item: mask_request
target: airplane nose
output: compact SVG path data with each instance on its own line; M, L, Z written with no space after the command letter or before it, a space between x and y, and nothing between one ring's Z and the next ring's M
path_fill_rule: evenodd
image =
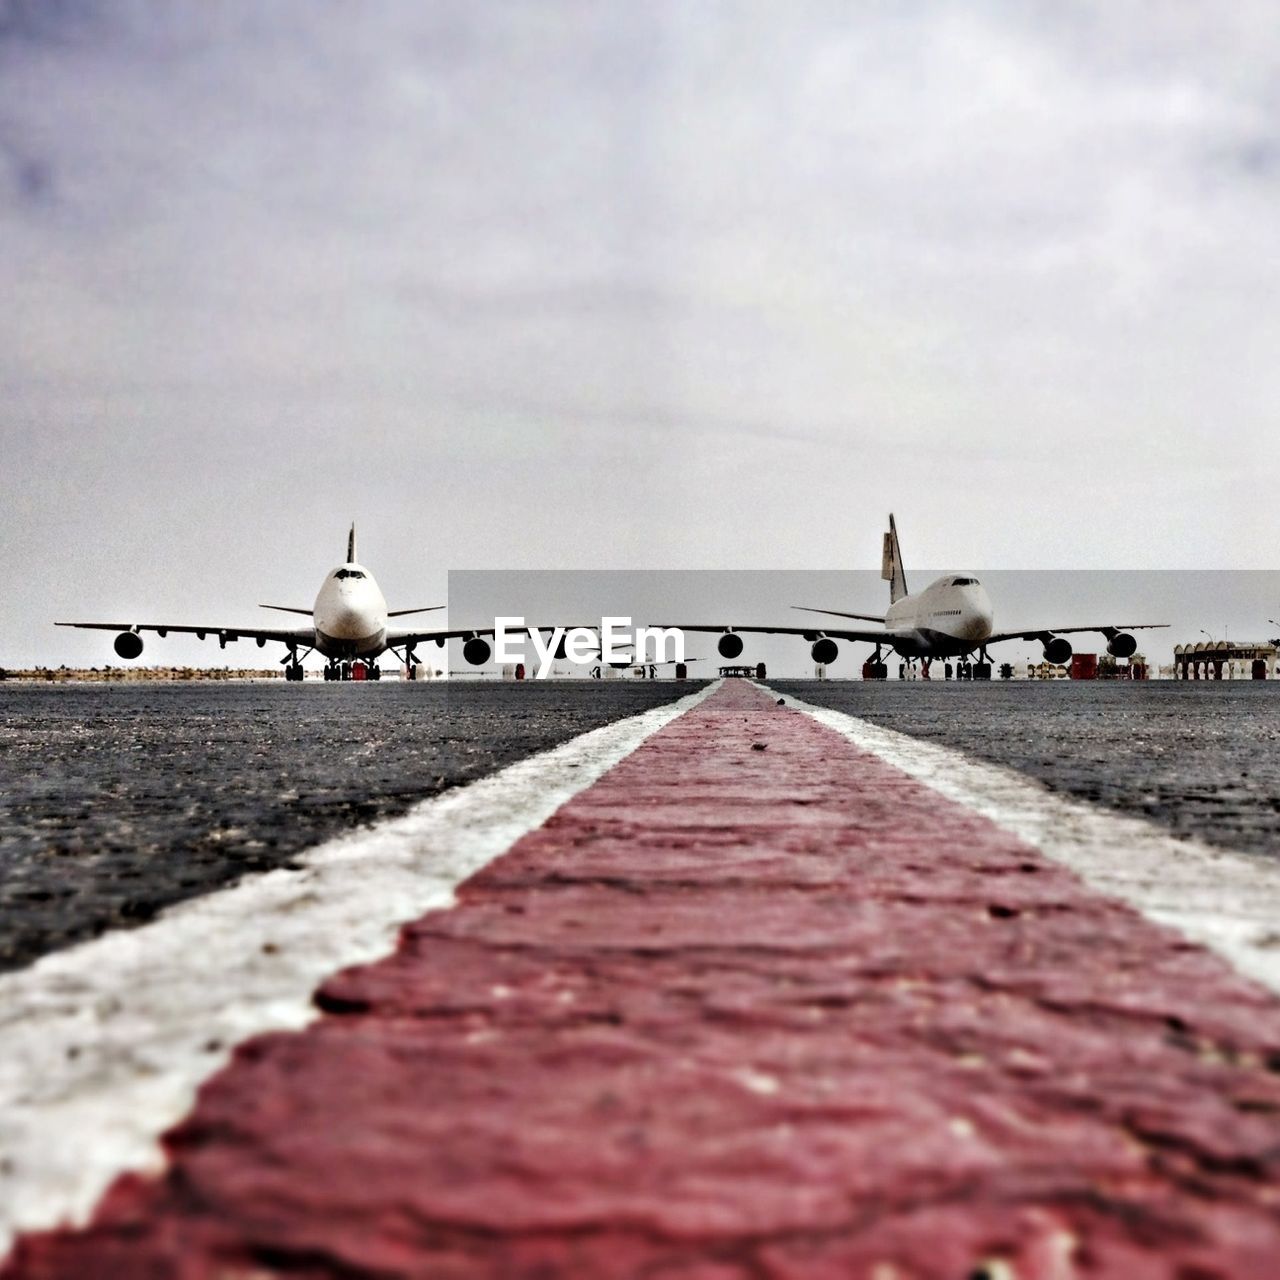
M335 613L331 622L332 632L336 638L347 639L355 639L362 638L367 628L365 619L359 611L351 608L342 608Z

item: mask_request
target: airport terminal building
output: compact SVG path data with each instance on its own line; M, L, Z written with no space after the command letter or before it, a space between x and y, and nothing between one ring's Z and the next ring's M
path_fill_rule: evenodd
M1183 680L1240 680L1277 678L1277 645L1273 642L1235 642L1224 640L1175 646L1174 677Z

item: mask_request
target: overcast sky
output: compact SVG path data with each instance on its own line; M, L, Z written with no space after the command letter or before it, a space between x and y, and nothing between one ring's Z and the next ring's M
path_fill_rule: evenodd
M876 568L885 511L896 510L909 562L947 567L1273 567L1280 387L1280 25L1268 3L1133 2L795 3L436 3L429 0L0 0L0 647L0 663L103 660L107 638L50 631L59 616L249 622L259 601L308 606L357 517L363 552L395 608L442 600L450 567ZM169 640L164 658L202 652Z

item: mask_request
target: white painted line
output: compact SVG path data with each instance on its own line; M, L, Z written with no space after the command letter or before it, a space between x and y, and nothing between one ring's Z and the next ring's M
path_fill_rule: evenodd
M1175 929L1189 939L1214 951L1240 972L1280 994L1280 867L1271 860L1219 849L1198 840L1173 837L1155 825L1054 793L1041 783L1011 769L978 761L954 749L915 739L846 714L785 696L786 704L804 712L850 741L952 800L978 812L1078 874L1093 889L1124 902L1152 920Z
M301 869L270 871L214 894L179 904L143 928L116 932L41 959L30 968L0 977L0 1259L16 1233L84 1222L117 1174L161 1168L158 1136L188 1113L198 1086L226 1062L234 1045L262 1031L303 1027L317 1015L310 999L319 982L344 967L376 960L394 949L400 925L454 902L454 889L664 727L712 693L718 682L673 703L600 728L467 786L422 803L400 818L323 843L297 858Z

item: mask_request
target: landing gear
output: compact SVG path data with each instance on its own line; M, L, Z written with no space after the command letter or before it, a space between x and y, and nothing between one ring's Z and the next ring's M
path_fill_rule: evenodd
M382 677L381 668L374 662L357 659L353 661L330 661L325 667L323 677L326 681L379 681Z
M285 665L284 678L288 681L303 681L305 673L300 660L297 646L290 644L286 656L280 661ZM306 654L310 653L312 649L308 648Z
M985 649L979 651L977 662L964 658L957 662L957 678L964 680L990 681L992 677L992 666L990 658Z
M883 662L881 650L877 645L873 658L863 664L862 674L864 680L885 680L889 677L887 664Z

